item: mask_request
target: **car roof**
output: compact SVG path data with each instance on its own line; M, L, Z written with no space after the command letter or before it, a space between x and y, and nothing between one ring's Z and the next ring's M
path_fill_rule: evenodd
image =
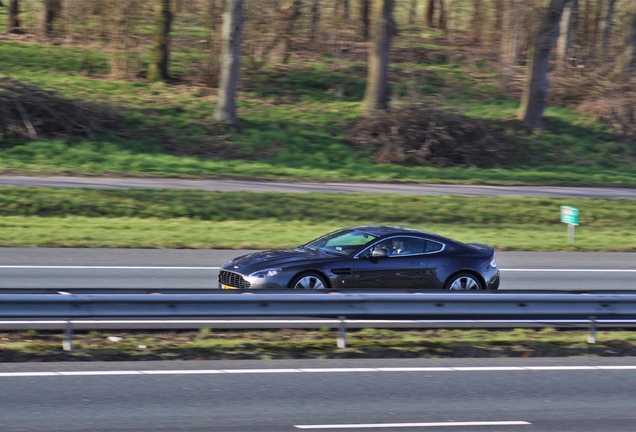
M368 226L357 226L348 228L351 230L356 230L364 232L380 237L391 235L409 234L424 235L434 238L441 239L447 239L444 237L430 232L404 227L398 226L376 225L372 225Z

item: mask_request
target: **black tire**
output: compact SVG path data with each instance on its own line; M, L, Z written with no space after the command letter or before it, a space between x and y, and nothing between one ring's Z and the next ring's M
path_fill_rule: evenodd
M290 284L290 288L295 289L327 289L329 286L327 282L323 276L315 272L307 272L299 275L294 278Z
M444 287L444 289L449 290L458 290L462 291L469 290L483 290L484 288L483 284L479 278L473 274L468 272L461 272L456 274L455 274L449 278Z

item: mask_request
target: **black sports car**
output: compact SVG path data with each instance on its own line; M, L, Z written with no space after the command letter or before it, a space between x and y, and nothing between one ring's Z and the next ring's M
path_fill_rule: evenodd
M334 231L297 248L262 251L234 258L222 266L219 275L219 289L321 289L378 288L471 290L498 289L500 278L492 247L474 243L466 244L428 232L395 226L357 226Z

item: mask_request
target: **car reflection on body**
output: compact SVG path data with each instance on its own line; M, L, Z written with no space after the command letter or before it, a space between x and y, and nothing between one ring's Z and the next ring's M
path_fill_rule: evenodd
M475 243L466 244L428 232L407 228L391 226L357 226L335 231L296 248L261 251L235 258L222 265L219 275L219 289L347 289L351 288L378 289L429 289L472 290L495 289L499 287L500 279L493 247Z

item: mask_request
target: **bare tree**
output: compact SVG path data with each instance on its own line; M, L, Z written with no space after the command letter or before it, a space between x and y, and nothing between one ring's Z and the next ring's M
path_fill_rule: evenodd
M503 30L503 20L504 10L506 2L505 0L495 0L494 7L495 5L495 28L494 26L495 31L498 36L496 37L501 37Z
M569 0L551 0L540 26L534 44L529 54L529 71L518 114L518 118L527 128L544 128L543 112L547 103L549 59L551 51L559 32L559 26L564 7Z
M433 20L435 12L435 0L425 0L425 10L423 16L423 26L426 28L432 28L433 26Z
M408 20L408 24L410 25L414 25L417 19L417 12L418 0L411 0L410 7L409 5Z
M9 5L8 18L7 33L20 33L20 19L19 4L18 0L10 0Z
M473 12L471 24L472 40L473 42L478 44L481 43L482 37L482 27L484 12L482 6L482 0L473 0Z
M220 82L218 92L218 96L217 109L215 115L216 120L234 124L238 124L238 118L236 114L236 97L240 68L240 53L244 21L243 16L243 0L226 0L223 18L222 38L223 42L222 51L220 61Z
M334 17L337 21L341 19L345 21L349 21L350 9L350 0L335 0L334 7Z
M601 20L603 13L603 7L605 0L597 0L595 4L589 4L590 11L589 12L590 26L587 30L589 31L589 57L594 59L596 52L598 41L598 35L601 28Z
M608 0L604 5L603 15L601 21L599 22L601 31L601 40L602 56L606 56L609 47L609 43L611 35L611 31L614 23L614 19L616 0Z
M624 44L624 48L616 69L617 74L626 77L634 73L636 69L636 2L633 2L630 8L630 24Z
M557 60L557 66L560 67L566 65L571 59L573 52L573 36L576 28L578 11L578 0L572 0L565 5L560 24L559 35L557 42L556 56Z
M311 43L315 42L318 31L318 27L320 19L320 0L313 0L310 13L310 29L309 38Z
M369 51L368 72L365 94L362 104L363 111L368 112L379 110L385 110L388 106L389 95L388 78L388 69L391 40L395 30L395 23L393 17L394 0L376 0L374 5L373 12L374 17L372 35L372 45Z
M507 92L508 86L512 78L514 67L518 58L525 31L523 27L528 14L528 8L523 4L525 0L508 0L502 5L501 14L501 39L499 45L500 77L500 89L503 95Z
M446 9L445 0L438 0L439 6L439 10L438 25L441 30L446 30L447 28L447 13Z
M278 46L279 56L280 63L287 63L289 58L293 30L296 22L301 13L301 8L302 4L301 0L288 0L281 8L279 12L281 27L278 32L279 36Z
M170 34L172 19L171 0L158 0L156 7L156 15L153 42L152 55L148 70L147 77L150 81L166 81L169 77L168 71L169 57Z
M139 30L141 26L146 4L145 0L123 0L107 1L103 0L95 5L104 9L95 14L101 22L96 27L104 26L102 30L109 43L109 62L111 75L116 78L129 78L137 75L140 67L139 54Z
M61 10L61 0L44 0L42 4L42 11L41 26L40 30L42 35L47 38L51 36L53 28L53 24L60 14Z
M370 16L371 0L360 0L359 5L360 10L359 17L359 34L361 39L365 41L369 40L370 26Z

